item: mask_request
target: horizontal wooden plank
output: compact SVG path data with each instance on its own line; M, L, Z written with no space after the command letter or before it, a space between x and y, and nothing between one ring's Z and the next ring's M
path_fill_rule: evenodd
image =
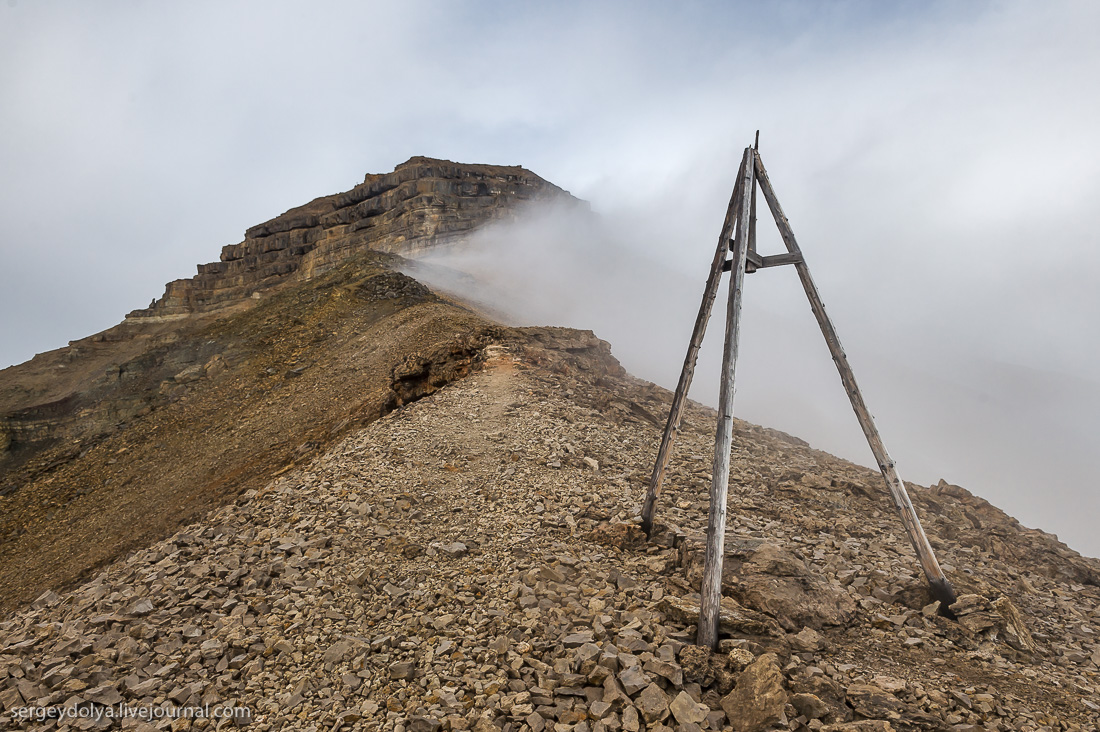
M761 257L758 267L763 268L792 264L798 264L803 261L801 253L787 253Z

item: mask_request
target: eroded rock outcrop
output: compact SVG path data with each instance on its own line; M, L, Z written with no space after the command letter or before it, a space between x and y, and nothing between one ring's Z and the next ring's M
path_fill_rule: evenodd
M464 164L416 156L386 174L368 174L363 182L347 192L321 197L247 230L243 242L223 247L219 262L198 265L197 276L168 283L164 295L149 308L132 311L127 318L165 318L222 307L284 282L309 279L329 270L351 257L368 250L415 256L429 250L462 242L475 229L493 221L514 217L525 205L536 201L586 205L523 167Z

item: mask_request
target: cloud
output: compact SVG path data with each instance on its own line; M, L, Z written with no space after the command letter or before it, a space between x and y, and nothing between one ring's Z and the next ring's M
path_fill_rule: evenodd
M629 263L613 281L626 289L635 265L672 284L657 328L676 370L741 150L761 128L764 158L843 338L904 475L926 482L945 475L1097 555L1100 547L1078 518L1096 483L1081 467L1098 434L1082 408L1092 398L1099 345L1089 336L1098 320L1100 145L1096 137L1100 99L1089 90L1100 69L1100 51L1091 35L1100 17L1096 3L849 3L552 3L363 3L11 4L0 5L0 309L0 363L11 363L109 326L239 238L244 229L317 195L342 190L417 153L465 161L522 164L592 202L607 229L596 237ZM741 414L810 438L819 446L854 458L862 449L852 431L826 359L819 372L803 371L823 357L812 320L788 272L756 274L747 293ZM986 394L983 409L901 397L938 391ZM1059 453L1024 428L1007 435L999 428L1045 421L1073 448ZM640 356L637 368L670 386L667 362ZM806 399L766 386L792 377L807 385ZM643 350L624 329L619 354Z

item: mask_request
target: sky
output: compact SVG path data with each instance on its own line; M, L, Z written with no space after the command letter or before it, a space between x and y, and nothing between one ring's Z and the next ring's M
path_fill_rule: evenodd
M1100 5L1093 2L688 2L682 3L44 2L0 1L0 368L111 326L241 238L246 228L320 195L344 190L415 155L526 167L591 203L597 223L548 216L485 235L481 250L451 264L509 276L523 287L486 287L483 294L516 320L594 328L633 373L673 387L742 150L761 129L761 154L899 470L909 481L958 483L1093 557L1100 549L1092 524L1100 505L1092 457L1100 434L1100 287L1100 97L1094 89L1100 74ZM781 267L748 278L736 413L865 464L871 460L793 272ZM712 322L692 397L714 403L721 324ZM761 250L779 251L778 236L762 225Z

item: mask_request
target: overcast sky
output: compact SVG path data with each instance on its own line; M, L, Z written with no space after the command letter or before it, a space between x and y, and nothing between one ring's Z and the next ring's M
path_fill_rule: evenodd
M242 237L244 229L316 196L341 191L414 155L525 166L590 202L606 223L589 247L560 246L593 271L581 294L531 304L516 317L543 317L595 328L638 374L672 387L741 152L758 128L766 164L903 476L926 484L943 477L987 497L1028 524L1056 532L1076 548L1100 556L1092 525L1100 506L1091 458L1098 444L1100 282L1100 94L1100 5L1094 2L544 3L39 2L0 0L0 366L109 327ZM737 414L808 438L814 445L867 463L869 457L792 271L762 271L749 280ZM600 289L635 298L638 318L624 318ZM528 235L547 258L555 251L552 227ZM550 267L526 291L558 287ZM698 397L716 391L703 364ZM668 285L667 307L654 308L660 283ZM637 260L633 270L615 266L618 256ZM624 280L634 270L645 292ZM591 258L596 246L619 255Z

